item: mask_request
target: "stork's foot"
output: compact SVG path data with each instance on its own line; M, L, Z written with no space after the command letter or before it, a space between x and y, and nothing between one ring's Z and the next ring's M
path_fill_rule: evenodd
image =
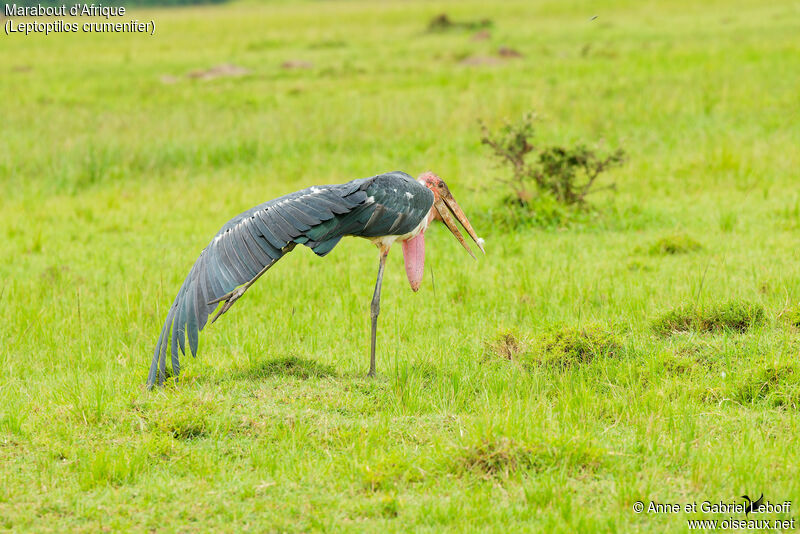
M371 370L367 373L367 377L370 378L375 378L376 374L376 373L375 369L369 369Z
M246 284L246 286L242 286L220 297L209 302L208 304L216 304L224 301L224 304L211 320L211 325L223 314L230 309L231 306L244 294L248 287Z

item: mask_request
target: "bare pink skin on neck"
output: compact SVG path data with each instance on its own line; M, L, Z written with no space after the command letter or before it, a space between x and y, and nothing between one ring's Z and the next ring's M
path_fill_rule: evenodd
M425 252L424 235L424 231L413 238L403 241L402 244L406 274L413 291L418 291L423 277L424 269L424 258Z
M440 217L435 209L431 209L425 226L421 232L412 238L402 242L406 274L413 291L418 291L424 274L424 259L425 253L424 234L429 224ZM439 200L438 191L429 185L435 181L439 181L438 177L431 172L426 172L417 180L422 184L429 188L434 194L435 200Z

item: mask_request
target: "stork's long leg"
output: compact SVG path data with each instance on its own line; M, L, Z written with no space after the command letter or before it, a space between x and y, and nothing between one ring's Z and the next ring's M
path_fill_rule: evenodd
M378 316L380 311L380 296L383 276L386 260L388 253L388 249L385 250L381 249L380 256L380 260L378 274L374 292L371 304L371 344L370 367L368 376L374 377L376 373L376 347L377 325Z
M210 323L212 324L223 314L228 311L233 304L244 294L247 289L251 286L268 270L278 261L274 259L268 264L249 281L245 284L222 296L208 302L209 305L225 302L218 312L215 314ZM280 251L285 254L293 250L297 244L291 242Z
M224 304L214 316L209 323L212 324L223 314L228 311L233 304L244 294L246 290L275 263L274 261L266 266L249 281L244 285L237 288L221 297L212 300L208 302L209 305L213 304L217 304L224 301Z

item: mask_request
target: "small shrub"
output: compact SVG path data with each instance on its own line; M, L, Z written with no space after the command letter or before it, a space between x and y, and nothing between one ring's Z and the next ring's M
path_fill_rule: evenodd
M572 147L552 146L538 147L533 144L535 115L529 112L516 123L507 122L495 132L490 132L487 126L481 122L482 143L489 146L500 162L511 168L511 178L501 181L509 186L511 193L505 200L522 208L530 208L533 201L542 196L549 196L561 205L581 208L586 207L586 198L590 193L605 189L614 189L613 184L602 187L597 186L598 177L609 169L622 164L626 158L622 148L606 155L601 155L581 143Z
M699 308L692 306L686 306L668 311L652 323L652 328L658 335L667 336L677 332L686 332L690 331L705 332L729 331L744 332L764 322L765 312L761 305L754 303L735 301L728 302L704 308Z
M687 235L683 234L676 234L664 237L655 242L650 248L649 252L653 255L669 255L682 254L696 251L702 249L702 245Z

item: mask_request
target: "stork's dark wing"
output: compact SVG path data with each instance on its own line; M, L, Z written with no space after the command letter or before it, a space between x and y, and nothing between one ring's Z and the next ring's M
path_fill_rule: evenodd
M393 235L404 235L414 230L429 212L434 202L434 194L427 188L403 173L387 173L373 178L366 189L369 217L363 225L356 230L348 233L364 237L373 237Z
M312 187L269 201L239 215L226 223L200 255L184 281L168 313L155 349L148 379L148 386L163 382L166 372L166 353L170 351L173 375L177 377L180 373L179 352L185 354L185 338L194 356L197 352L199 331L203 329L217 304L211 302L225 296L238 287L249 282L273 265L297 244L304 244L321 256L328 254L344 235L376 236L381 235L402 235L413 230L427 213L433 201L433 194L404 173L394 172L342 184Z

